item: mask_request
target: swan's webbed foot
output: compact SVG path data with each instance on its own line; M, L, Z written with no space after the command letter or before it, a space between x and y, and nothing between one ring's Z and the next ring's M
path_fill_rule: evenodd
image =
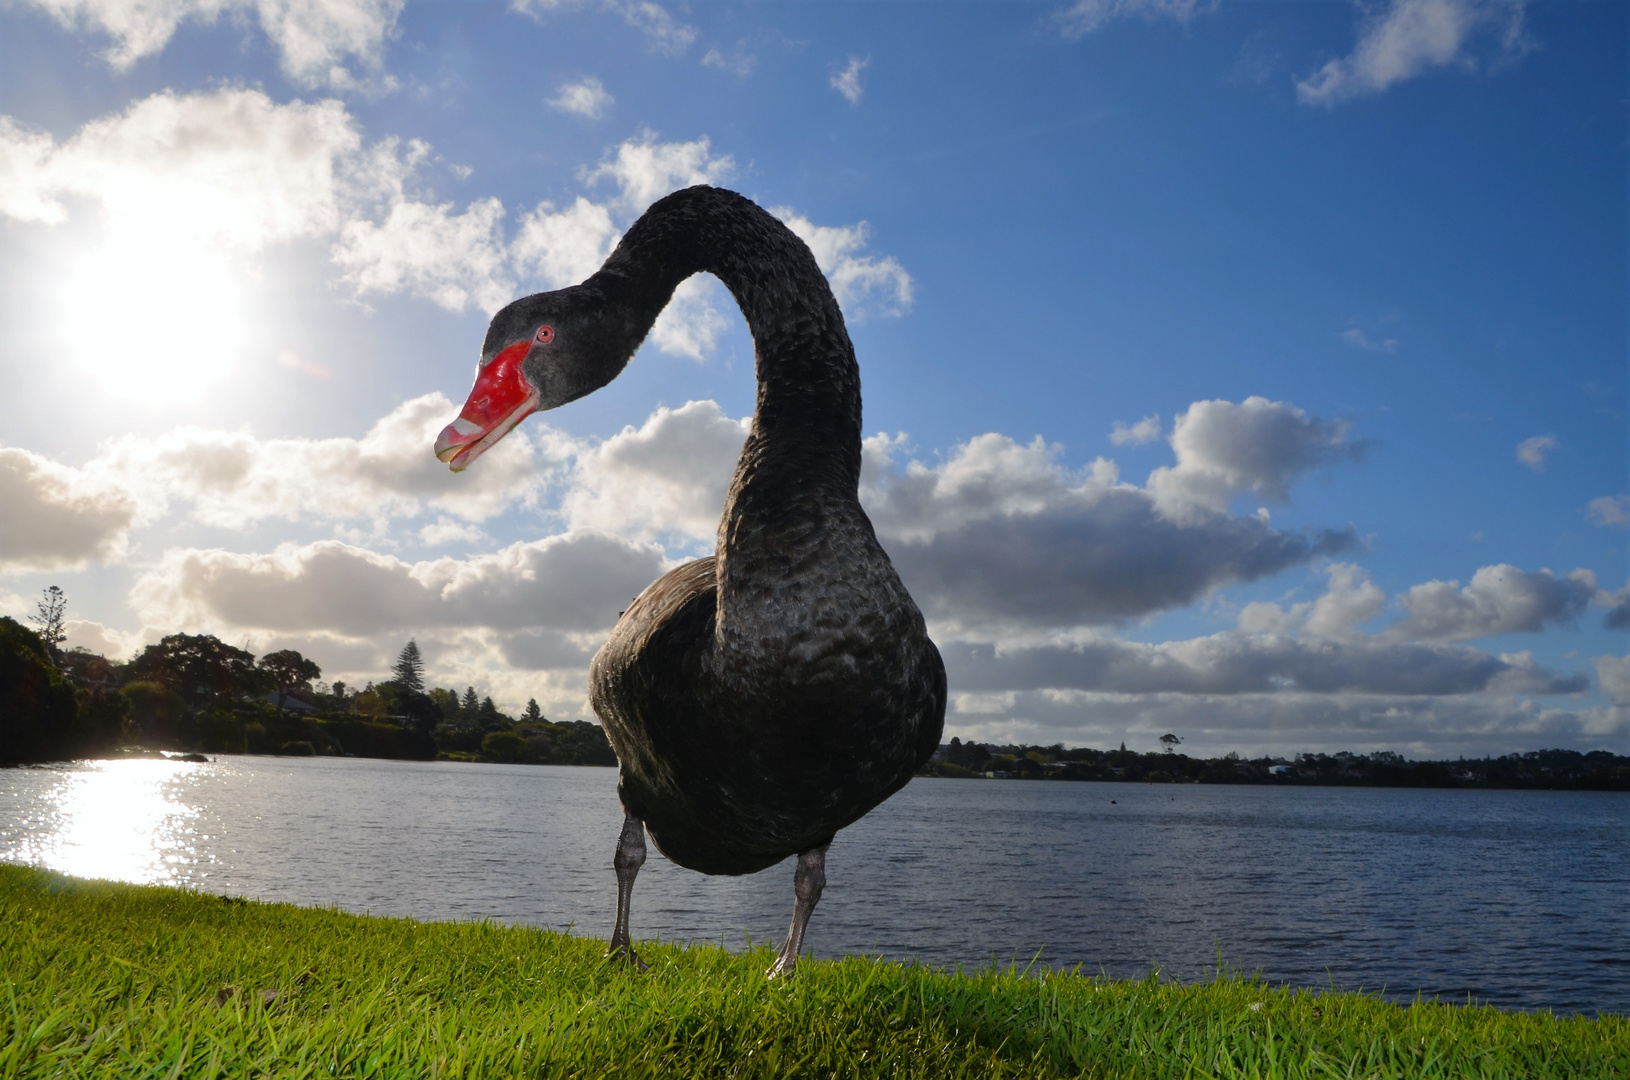
M614 965L630 966L640 972L645 972L649 970L649 965L637 955L629 942L613 942L605 958L607 963Z
M642 820L626 813L624 826L618 841L614 861L618 887L616 920L607 956L608 962L629 964L642 972L648 970L648 966L633 950L629 928L632 890L635 878L646 857L644 829Z
M809 920L825 886L824 857L829 843L800 853L795 874L795 910L787 939L776 960L765 974L768 979L786 979L793 975Z

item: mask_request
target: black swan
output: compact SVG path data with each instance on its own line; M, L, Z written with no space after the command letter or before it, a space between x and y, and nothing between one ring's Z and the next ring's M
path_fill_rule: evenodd
M629 230L601 269L578 286L519 299L496 313L487 332L474 389L460 416L437 438L436 455L459 471L533 411L561 406L606 385L621 372L682 280L711 271L729 288L743 311L755 344L758 389L754 419L723 510L715 555L677 567L649 586L623 614L590 666L590 699L620 762L618 791L626 816L614 861L619 892L611 954L644 967L632 948L628 925L632 884L645 856L645 831L669 860L702 873L740 875L796 856L794 920L770 976L791 974L823 885L825 851L835 835L905 785L938 746L947 699L942 658L857 499L861 459L861 403L858 367L838 304L807 246L780 221L737 193L698 185L656 201Z

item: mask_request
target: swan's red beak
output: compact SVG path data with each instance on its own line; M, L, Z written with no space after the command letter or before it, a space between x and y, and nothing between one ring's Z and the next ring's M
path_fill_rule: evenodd
M459 417L441 432L435 443L436 456L457 472L463 470L538 407L539 394L522 373L522 364L531 345L529 341L515 344L503 350L478 373L474 387Z

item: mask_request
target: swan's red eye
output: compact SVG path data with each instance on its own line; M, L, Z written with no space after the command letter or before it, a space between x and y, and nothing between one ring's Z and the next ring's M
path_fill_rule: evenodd
M552 327L548 325L544 325L539 327L536 334L536 340L540 343L548 343L552 341L554 337L554 331Z

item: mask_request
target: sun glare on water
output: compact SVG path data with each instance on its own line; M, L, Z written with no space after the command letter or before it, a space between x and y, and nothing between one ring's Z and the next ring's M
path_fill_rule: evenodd
M182 883L196 858L192 842L197 809L179 798L177 782L191 766L163 760L101 761L84 770L71 773L55 795L53 813L18 850L6 853L8 860L39 864L69 875L150 884Z
M73 361L107 394L126 401L155 406L193 401L233 371L244 344L244 298L236 269L223 254L189 238L124 234L114 236L82 259L65 282L62 317L68 349Z

